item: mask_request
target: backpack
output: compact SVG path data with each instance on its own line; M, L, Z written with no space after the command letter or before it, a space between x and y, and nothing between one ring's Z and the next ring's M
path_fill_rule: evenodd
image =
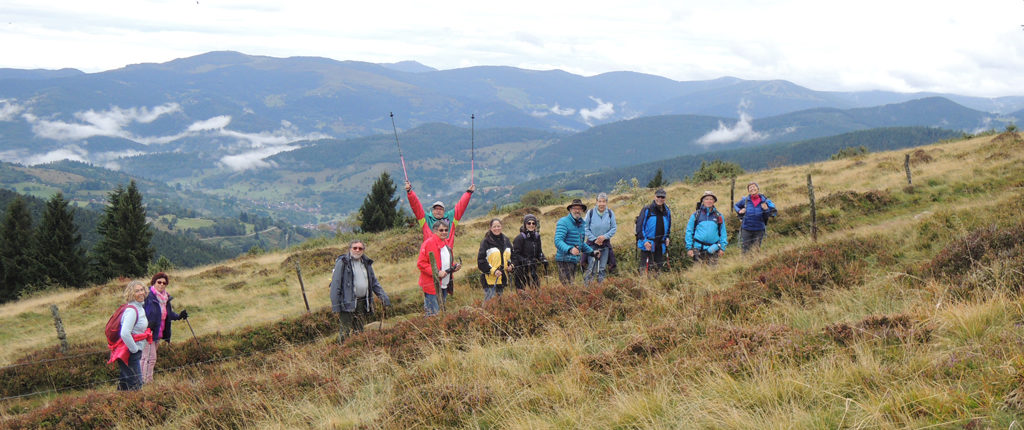
M634 218L634 222L636 226L635 230L635 239L638 240L642 237L642 230L647 221L652 215L648 205L642 209L641 213ZM666 215L668 216L666 227L666 230L670 230L671 224L671 211L667 204L665 204ZM641 218L643 218L643 223L639 222Z
M105 326L104 331L108 344L114 344L120 339L121 319L123 314L127 307L132 306L138 314L138 309L132 305L125 303L120 306L109 319Z

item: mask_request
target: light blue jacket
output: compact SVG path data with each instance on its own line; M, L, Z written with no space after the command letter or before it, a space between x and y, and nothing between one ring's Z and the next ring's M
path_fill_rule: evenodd
M589 254L594 250L584 242L585 229L583 219L577 220L570 214L558 220L554 237L554 243L557 250L555 259L559 262L579 263L580 256L570 254L570 250L574 247L580 249L582 253Z
M591 208L584 217L586 239L593 242L599 236L605 236L606 239L611 239L615 234L617 230L617 224L614 213L610 208L606 208L603 215L598 212L596 208Z
M713 207L709 209L702 206L690 216L687 226L685 238L686 246L686 250L704 250L709 252L724 251L727 245L727 232L725 223L721 213L717 209Z

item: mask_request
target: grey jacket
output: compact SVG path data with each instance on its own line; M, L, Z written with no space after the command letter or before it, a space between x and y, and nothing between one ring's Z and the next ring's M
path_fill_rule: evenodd
M346 253L337 258L330 285L330 294L333 312L354 312L356 307L356 299L354 289L352 262L350 254ZM360 258L366 268L369 291L381 298L385 306L391 306L390 299L377 280L372 267L373 260L364 255ZM373 305L372 294L368 293L366 297L366 307L369 313L373 313Z

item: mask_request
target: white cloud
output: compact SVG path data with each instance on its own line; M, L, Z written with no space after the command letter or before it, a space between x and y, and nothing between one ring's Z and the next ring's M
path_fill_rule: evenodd
M4 99L0 99L0 121L13 121L16 116L22 112L25 108L22 106L9 100Z
M257 168L273 167L275 164L264 159L281 152L298 148L294 146L274 146L272 147L262 148L239 154L224 156L219 161L223 166L235 171L239 171Z
M754 131L750 122L751 118L746 112L740 112L740 119L737 123L730 127L719 121L718 128L704 135L697 140L697 144L706 145L728 143L740 141L746 142L764 139L764 134Z
M222 129L228 126L233 118L229 115L223 115L210 118L206 120L197 121L188 127L187 131L191 132Z
M590 99L597 103L597 107L593 109L583 108L579 109L579 113L584 122L591 124L592 120L602 120L607 118L614 114L615 112L613 103L607 103L596 97L590 96Z
M76 145L71 145L42 154L32 155L27 157L20 161L23 165L34 165L43 164L66 159L75 161L88 162L88 151Z
M570 116L575 114L576 110L572 108L562 108L557 104L549 110L553 113L562 116Z
M32 124L32 129L37 137L59 140L80 140L95 136L118 137L129 139L133 139L132 134L123 128L133 123L150 123L163 115L182 111L180 106L176 102L157 106L151 109L144 107L123 109L117 106L105 111L90 110L82 112L76 112L73 116L81 122L67 122L56 120L44 120L29 114L24 115L25 119Z

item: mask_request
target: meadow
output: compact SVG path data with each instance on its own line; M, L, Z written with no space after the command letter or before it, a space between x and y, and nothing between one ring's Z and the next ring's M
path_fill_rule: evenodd
M282 251L242 257L208 266L169 272L177 309L188 309L197 340L182 321L174 324L174 343L160 351L156 380L136 393L115 393L100 333L127 279L80 290L47 291L0 307L0 426L8 428L431 428L979 428L1020 428L1024 423L1024 238L1023 203L1024 141L1020 134L1006 133L910 149L913 185L907 184L903 152L884 152L825 162L746 173L736 179L736 199L751 180L781 208L760 253L740 255L733 218L728 253L716 267L694 266L681 257L684 224L704 189L714 191L726 213L731 181L670 185L667 189L674 216L671 270L656 277L638 276L631 243L632 218L651 200L652 190L636 189L610 197L620 228L613 242L621 263L616 274L599 286L559 286L552 267L541 288L482 304L482 291L475 287L475 255L488 219L467 220L457 228L456 253L469 268L457 275L456 294L440 318L424 318L415 260L421 236L416 230L397 230L360 237L394 306L384 319L369 322L365 332L338 343L336 317L328 311L327 285L333 262L353 236L313 240ZM545 253L554 260L554 222L566 212L563 204L500 214L511 237L525 211L540 214ZM57 351L49 304L59 305L72 347L67 359ZM811 174L817 202L818 240L811 240L806 175ZM300 266L312 313L306 312L294 267Z

